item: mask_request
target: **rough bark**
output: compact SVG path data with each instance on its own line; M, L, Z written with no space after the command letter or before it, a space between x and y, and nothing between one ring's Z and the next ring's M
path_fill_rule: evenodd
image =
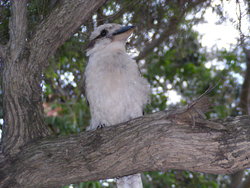
M3 139L3 153L6 155L14 155L20 151L20 147L31 140L45 136L49 134L49 132L44 122L41 95L41 88L40 86L41 76L32 74L26 74L26 69L25 64L28 62L24 59L21 61L19 61L20 65L13 65L16 63L10 60L6 60L6 63L4 67L3 78L3 87L4 91L3 95L4 99L3 103L4 111L4 116Z
M18 59L22 52L25 46L27 37L27 0L20 1L16 0L13 0L11 3L11 18L9 23L9 27L10 41L9 40L10 47L9 52L10 50L10 56L13 62L14 61L18 61Z
M78 135L54 137L40 140L23 147L21 152L16 157L0 162L0 187L57 187L66 184L92 180L97 180L132 174L147 171L164 171L168 169L178 169L217 174L226 174L250 167L250 131L249 126L250 120L250 116L242 116L213 122L205 120L196 121L195 127L181 113L171 112L160 112L135 119L129 122L121 124L117 126L104 128L96 131L84 132ZM224 126L227 128L220 130L208 128L212 125Z
M6 53L5 48L5 46L1 45L0 46L0 57L4 58Z

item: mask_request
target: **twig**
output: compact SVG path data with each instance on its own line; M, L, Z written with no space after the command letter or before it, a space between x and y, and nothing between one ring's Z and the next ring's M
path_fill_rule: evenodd
M209 86L209 88L196 99L191 103L188 105L188 108L190 108L194 106L195 105L200 101L206 96L213 90L218 86L219 82L213 86Z

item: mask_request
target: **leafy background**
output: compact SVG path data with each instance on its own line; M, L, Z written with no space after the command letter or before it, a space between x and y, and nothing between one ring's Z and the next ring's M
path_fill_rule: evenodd
M250 104L242 98L242 94L247 67L250 63L246 53L249 48L249 38L248 33L244 34L241 29L241 17L235 21L230 18L230 14L239 14L249 18L250 3L248 0L236 2L235 12L228 14L223 6L228 1L207 1L175 0L171 1L159 0L140 0L128 1L111 0L98 10L85 25L81 26L67 42L57 50L56 54L50 59L50 66L44 71L42 86L44 92L43 97L43 105L47 123L55 134L76 134L85 130L90 118L89 110L83 92L83 74L87 60L85 53L89 35L95 26L109 22L124 24L132 24L138 26L127 47L128 51L137 61L143 75L150 83L152 89L151 102L146 108L147 113L163 110L176 106L182 106L193 100L211 86L216 86L210 94L213 106L211 112L207 114L208 118L222 118L250 113L246 110ZM164 187L185 188L226 188L232 186L233 176L225 175L216 175L173 170L165 172L147 172L142 175L144 188L160 188ZM193 27L204 22L204 15L208 9L218 16L218 25L229 20L239 33L237 43L231 45L229 49L215 47L210 49L202 46L200 33ZM32 32L38 23L45 19L53 8L60 5L60 0L30 0L28 5L29 27L28 37L32 36ZM8 23L10 15L10 0L0 0L0 42L4 45L8 40ZM102 180L104 181L82 183L64 186L66 188L115 187L114 180ZM249 177L247 169L241 176L242 181ZM2 118L2 96L0 102L0 115ZM0 58L0 72L3 64ZM237 11L241 4L245 7ZM4 123L1 118L0 124ZM0 96L3 90L0 89Z

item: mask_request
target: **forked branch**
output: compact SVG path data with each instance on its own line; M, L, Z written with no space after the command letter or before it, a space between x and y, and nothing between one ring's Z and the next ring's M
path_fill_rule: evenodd
M47 19L45 20L38 26L34 36L30 43L32 50L31 60L33 68L42 68L46 67L46 63L48 58L55 52L57 48L65 42L76 30L78 28L86 21L87 21L98 8L108 0L101 0L97 1L89 0L71 0L69 1L65 0L59 2L59 4L51 13Z

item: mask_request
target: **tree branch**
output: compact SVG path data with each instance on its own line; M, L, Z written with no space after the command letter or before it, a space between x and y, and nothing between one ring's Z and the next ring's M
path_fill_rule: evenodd
M135 56L135 60L138 61L146 57L154 48L158 46L162 43L164 42L168 42L170 36L176 33L180 24L182 19L184 18L185 14L191 10L198 5L204 3L204 2L208 4L210 3L210 1L200 0L192 1L189 0L185 1L179 1L179 4L177 8L178 8L175 14L169 19L168 23L163 31L161 32L160 37L147 44L146 43L144 48L136 58ZM188 4L187 6L183 4Z
M249 135L250 131L249 125L250 121L250 116L244 116L226 119L219 121L196 120L195 127L191 128L192 122L187 121L185 113L176 111L169 111L165 112L160 112L138 118L122 124L118 126L108 127L95 131L84 132L77 135L56 137L52 138L44 139L23 147L21 152L14 158L5 161L1 161L0 177L1 187L56 187L76 182L112 178L147 171L164 171L170 169L178 169L217 174L223 174L232 173L250 167L250 139ZM222 125L226 126L226 130L220 130L207 128L215 125Z
M244 81L242 85L241 91L240 102L240 106L242 110L243 114L250 114L250 93L249 95L250 89L250 50L244 50L246 57L246 67L247 67L245 72Z
M13 0L11 6L11 19L9 24L10 34L10 48L11 58L15 61L22 52L25 46L26 41L27 29L27 0L21 0L23 1L17 0Z
M172 19L170 19L169 23L163 31L158 39L156 39L146 45L145 46L144 48L135 59L137 61L142 59L146 57L150 51L151 52L156 46L158 46L169 37L173 34L176 33L177 29L179 25L178 24L183 17L185 15L183 14L180 16L176 17L172 17Z
M90 18L90 17L100 6L104 4L107 0L70 0L72 1L63 0L51 13L48 18L41 23L38 27L33 38L30 43L31 52L33 52L31 58L32 66L39 68L44 68L46 65L47 59L55 52L57 48L65 42L76 30L78 28L86 21Z

